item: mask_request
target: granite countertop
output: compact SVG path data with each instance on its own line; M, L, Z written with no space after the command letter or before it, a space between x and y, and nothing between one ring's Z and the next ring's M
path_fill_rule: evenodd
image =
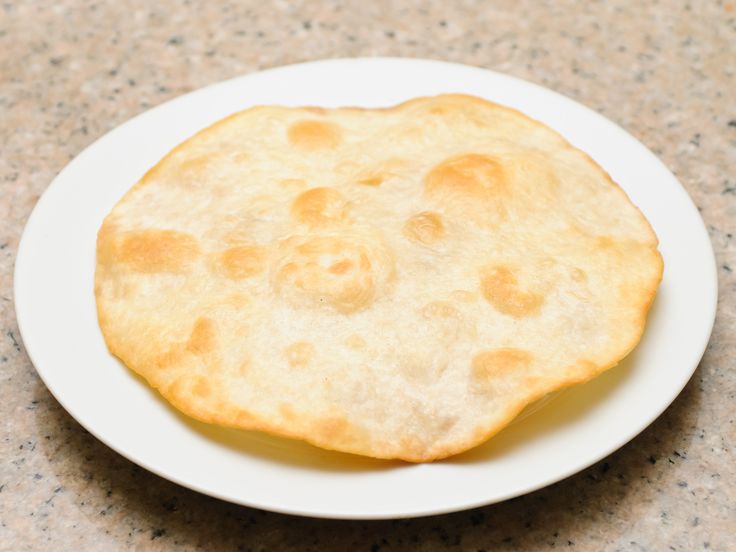
M391 550L734 550L736 521L735 403L736 313L736 170L736 8L732 2L583 2L522 0L443 2L204 2L165 0L156 3L61 0L54 2L3 2L0 6L0 405L0 550L64 549ZM23 225L39 196L62 167L96 138L151 106L201 86L264 68L313 59L377 55L437 58L491 68L547 86L588 105L623 126L653 150L675 172L702 212L717 255L720 284L719 312L712 338L699 369L678 399L655 423L622 449L587 470L540 491L493 506L431 518L376 522L314 520L273 514L230 504L189 491L143 470L98 442L64 411L40 381L23 349L12 302L12 268Z

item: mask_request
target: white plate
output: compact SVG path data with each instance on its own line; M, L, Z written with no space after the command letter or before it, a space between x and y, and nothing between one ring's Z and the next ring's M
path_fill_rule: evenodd
M134 462L176 483L233 502L281 512L336 518L383 518L443 513L496 502L551 484L596 462L636 436L673 401L693 373L706 347L714 319L717 291L715 261L703 222L682 186L653 154L619 127L594 112L554 92L511 77L476 68L433 61L381 58L321 61L285 67L237 78L190 93L142 114L102 137L73 160L49 186L27 223L18 254L15 275L16 312L26 348L43 381L68 412L101 441ZM516 108L546 123L600 162L648 217L661 241L666 271L641 344L625 362L592 382L566 392L477 449L446 461L421 465L389 463L323 451L304 444L255 434L205 426L179 415L108 353L97 323L93 293L95 235L105 215L128 188L177 143L212 122L254 104L388 106L415 96L457 91L473 94Z

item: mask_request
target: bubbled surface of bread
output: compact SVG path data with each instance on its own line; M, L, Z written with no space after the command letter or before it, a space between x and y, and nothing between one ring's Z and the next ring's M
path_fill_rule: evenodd
M386 110L255 107L219 122L178 146L138 182L107 216L98 234L95 289L100 325L110 350L183 412L202 421L298 438L326 448L383 458L428 461L459 453L483 442L511 421L524 406L552 391L586 381L613 366L638 343L663 270L655 235L643 216L600 167L550 129L513 110L470 96L447 95L416 99Z

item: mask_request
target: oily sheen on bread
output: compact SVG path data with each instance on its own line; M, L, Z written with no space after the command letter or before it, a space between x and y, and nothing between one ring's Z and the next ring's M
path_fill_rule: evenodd
M415 99L389 109L256 107L228 117L177 146L124 196L104 221L98 236L95 287L100 325L109 349L181 411L202 421L306 440L320 447L382 458L428 461L459 453L483 442L510 422L526 405L552 391L589 380L619 362L638 343L664 267L651 226L623 192L596 163L549 128L511 109L471 96L445 95Z

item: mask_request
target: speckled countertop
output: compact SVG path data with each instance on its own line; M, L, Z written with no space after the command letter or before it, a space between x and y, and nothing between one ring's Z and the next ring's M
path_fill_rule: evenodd
M200 2L176 0L112 2L56 1L0 2L0 433L0 550L68 549L391 550L736 550L736 371L736 238L736 6L722 1L593 2L517 0L489 2L405 2ZM710 346L695 376L672 406L639 437L597 465L546 489L494 506L433 518L378 522L356 522L301 519L239 507L183 489L130 463L90 436L55 401L38 378L22 347L12 303L12 268L22 228L36 200L60 169L93 140L143 110L200 86L267 67L320 58L376 55L438 58L496 69L553 88L595 109L622 125L657 153L678 176L703 213L718 259L720 286L719 312Z

